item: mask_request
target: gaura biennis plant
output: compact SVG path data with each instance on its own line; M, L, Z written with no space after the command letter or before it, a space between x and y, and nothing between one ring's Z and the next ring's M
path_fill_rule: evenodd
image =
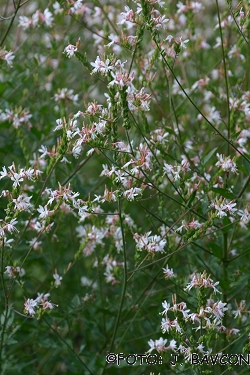
M121 3L103 0L90 2L68 0L48 1L8 1L0 7L0 128L0 183L1 304L0 361L1 374L21 373L36 374L88 373L101 375L133 372L139 374L152 372L152 367L138 363L128 370L129 364L106 363L106 353L156 353L164 360L153 367L154 373L244 374L248 371L249 335L249 182L250 178L249 1L180 1L140 0ZM221 363L220 358L226 355L245 360ZM199 361L192 362L192 354L199 355ZM173 364L173 356L179 359Z

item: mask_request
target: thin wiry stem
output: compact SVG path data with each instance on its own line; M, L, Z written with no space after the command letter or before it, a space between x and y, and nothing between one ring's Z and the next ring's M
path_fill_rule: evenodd
M197 111L215 132L223 139L238 153L249 163L250 163L250 161L247 156L242 153L233 143L233 142L228 139L211 123L198 107L186 91L178 79L173 70L167 61L164 53L161 49L156 39L154 38L156 45L159 50L164 61L164 62L170 71L178 85L182 91L189 101Z
M9 305L8 293L7 292L4 277L4 238L2 238L1 255L1 268L0 273L1 277L1 281L4 293L5 299L5 309L4 313L3 322L1 322L1 328L0 347L0 371L2 374L2 366L3 362L2 357L2 352L4 345L4 339L6 327L8 321Z
M219 27L221 43L222 56L223 64L224 75L226 88L227 103L227 107L228 129L228 139L230 139L230 104L229 89L228 76L226 64L226 58L224 44L222 32L221 22L220 13L218 2L218 0L216 0L217 14L219 23ZM228 145L228 155L229 153L229 143Z
M21 5L21 0L18 0L18 2L16 6L15 11L7 28L5 33L2 38L0 42L0 47L2 46L9 33L14 21L19 9L20 9Z
M123 251L123 261L124 265L123 266L123 282L121 296L118 312L116 319L115 325L111 342L109 349L110 352L112 352L114 346L115 340L117 334L118 328L120 322L121 316L122 311L125 298L127 283L127 263L126 246L124 230L123 225L122 209L121 205L121 201L119 198L118 203L118 212L122 237ZM104 375L106 371L106 365L103 370L102 375Z
M86 369L91 375L95 375L94 374L89 368L82 360L77 354L70 346L59 333L56 329L54 329L44 317L43 315L42 319L49 327L52 332L58 337L73 355L74 356L77 358L85 370Z

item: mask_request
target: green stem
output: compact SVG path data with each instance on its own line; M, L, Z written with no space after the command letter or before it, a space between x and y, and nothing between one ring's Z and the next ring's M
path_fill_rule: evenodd
M6 39L11 28L15 18L18 12L18 11L22 4L20 6L21 0L18 0L18 3L17 3L15 11L7 29L6 30L5 34L3 36L1 41L0 42L0 47L2 46L5 40Z
M223 65L226 88L227 104L227 109L228 127L228 139L230 139L230 113L229 94L229 87L227 73L226 62L226 58L223 40L222 29L221 24L220 13L219 9L218 0L216 0L217 13L218 17L220 34L221 44L222 53L223 61ZM229 153L229 143L228 145L228 155Z
M223 302L226 303L227 303L228 293L227 295L228 285L228 269L227 271L228 265L228 237L227 233L224 233L223 236L224 241L223 252L222 264L223 266ZM223 324L226 328L227 326L227 314L225 314L223 318ZM226 344L226 336L224 336L225 341L224 342L225 346Z
M126 289L127 285L127 266L126 251L126 247L125 236L123 226L122 212L121 205L121 201L119 198L118 203L118 211L119 217L122 236L123 250L123 260L124 264L123 269L123 283L121 296L120 303L117 316L116 318L115 327L113 333L109 350L109 352L112 352L114 345L115 340L117 333L119 324L121 317L122 310L125 298ZM104 368L102 374L103 375L105 374L106 370L107 363L106 363Z
M52 331L65 345L68 349L79 361L88 372L92 375L94 375L94 374L88 367L81 359L77 354L68 344L63 338L47 321L44 317L43 315L42 317L43 321L47 324Z
M2 352L4 345L4 336L7 323L8 319L9 306L8 299L8 295L6 289L4 278L4 239L2 239L1 254L1 272L0 270L1 277L1 281L4 293L5 299L5 312L3 324L1 325L0 352L0 373L2 373L2 362L3 364L2 357Z
M213 125L201 111L197 106L192 99L188 94L178 79L173 70L167 61L165 57L164 51L162 50L161 49L156 39L154 38L153 38L155 43L161 54L162 58L166 65L169 70L170 71L181 90L189 101L197 111L209 125L219 136L223 139L238 153L249 163L250 163L250 159L239 150L233 143L233 142L228 139Z

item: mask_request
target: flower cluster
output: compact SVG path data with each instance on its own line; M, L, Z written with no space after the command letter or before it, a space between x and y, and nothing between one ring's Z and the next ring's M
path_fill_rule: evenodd
M24 181L25 179L33 181L38 178L41 173L42 173L40 170L31 168L25 169L27 168L22 168L17 172L14 164L12 164L12 165L8 167L8 172L7 170L5 166L4 166L0 172L0 180L6 177L8 177L13 183L13 188L16 188L20 186L20 183Z
M224 171L228 172L230 171L237 174L237 167L235 162L229 157L224 157L220 154L217 153L216 155L219 160L218 161L215 165L222 169Z
M41 312L45 311L46 310L53 310L56 305L51 303L48 299L50 295L49 293L45 294L41 293L43 294L38 293L38 297L35 299L27 299L25 303L24 304L24 312L29 315L33 317L33 316L41 314Z
M30 118L32 118L32 114L30 114L29 110L25 109L22 109L22 107L20 107L14 110L10 109L6 109L5 111L0 110L0 122L8 121L9 122L13 125L13 127L17 129L25 124L27 124L29 129L31 128Z
M134 239L136 243L136 247L138 251L146 250L147 252L151 253L155 253L160 252L158 253L163 253L165 252L164 248L165 248L167 241L160 236L158 235L151 235L151 230L143 235L140 235L137 233L134 234Z
M211 202L210 207L215 209L216 211L216 216L220 218L227 216L229 214L234 215L235 212L237 212L236 203L231 201L227 201L223 200L222 202L214 201L216 202Z
M47 27L52 27L54 19L53 15L52 14L49 10L50 9L46 8L43 13L38 10L33 14L31 18L30 18L26 16L20 16L19 19L19 26L25 30L29 29L30 28L34 28L38 26L43 24Z

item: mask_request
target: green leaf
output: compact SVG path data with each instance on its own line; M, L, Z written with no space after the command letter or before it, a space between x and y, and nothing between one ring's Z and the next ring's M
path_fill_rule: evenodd
M173 131L174 130L168 127L164 127L164 131L168 132L170 134L175 135L175 132Z
M236 196L232 193L227 190L228 189L220 188L212 188L211 190L217 194L226 198L232 200L236 199Z
M237 139L239 135L242 131L243 130L241 130L237 132L231 136L231 141L233 142Z
M6 85L4 82L0 82L0 95L2 95L4 93Z
M201 162L204 167L206 164L210 159L216 151L218 147L217 147L212 150L206 155L201 158Z
M197 191L195 191L197 190L193 191L188 200L186 204L187 207L191 207L191 204L195 198Z
M80 370L81 368L82 370L83 365L81 365L81 363L77 356L68 348L68 354L72 363L73 364L74 364L76 368Z
M247 160L243 159L243 165L248 175L250 175L250 164Z
M224 217L223 220L223 227L222 229L224 233L226 233L230 231L234 224L235 223L232 223L228 217Z
M215 243L211 243L210 246L212 250L214 256L215 256L220 259L222 259L222 250L221 246L220 246Z

